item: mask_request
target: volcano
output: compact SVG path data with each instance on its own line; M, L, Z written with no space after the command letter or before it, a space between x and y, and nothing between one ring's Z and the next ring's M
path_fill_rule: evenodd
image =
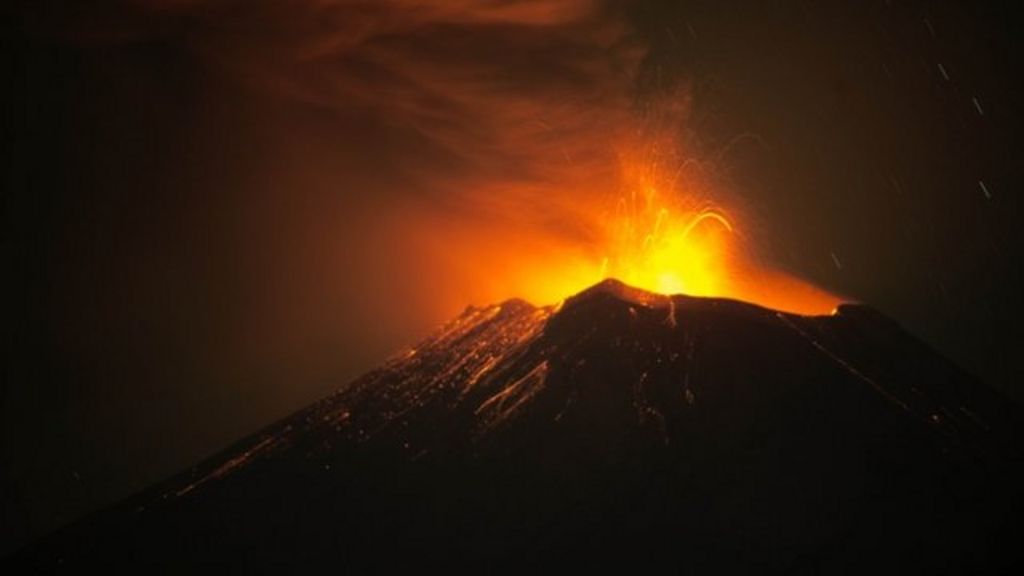
M146 564L186 567L212 562L254 568L281 562L323 565L342 572L390 571L401 568L442 567L466 571L626 565L703 572L770 573L904 571L932 573L1002 571L1017 560L1023 460L1020 409L968 375L882 314L866 306L846 304L827 316L800 316L732 300L654 295L609 279L549 308L514 300L487 307L471 307L429 338L317 403L265 429L207 461L106 511L92 515L22 550L13 560L29 565Z

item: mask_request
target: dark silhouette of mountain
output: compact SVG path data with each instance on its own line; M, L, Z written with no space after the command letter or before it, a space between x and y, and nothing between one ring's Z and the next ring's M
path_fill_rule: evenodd
M259 569L277 562L322 564L342 573L426 567L492 571L543 568L662 567L697 573L909 572L913 573L1000 572L1018 559L1022 469L1021 416L1018 408L966 374L881 314L863 305L842 305L831 316L797 316L731 300L657 296L607 280L554 307L538 308L519 300L468 310L431 337L341 390L123 505L85 519L21 551L13 560L26 564L150 563L184 567L212 561Z

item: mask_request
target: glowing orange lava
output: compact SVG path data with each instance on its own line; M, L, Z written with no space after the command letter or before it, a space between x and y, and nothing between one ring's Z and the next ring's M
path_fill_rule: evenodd
M648 188L643 193L642 205L638 207L636 198L632 197L632 206L623 205L622 213L613 220L614 232L608 255L603 259L601 277L614 277L632 286L663 294L675 294L684 293L696 296L717 296L722 294L728 284L729 244L734 227L724 214L712 207L689 210L670 209L659 202L656 189Z
M624 158L621 169L622 189L611 210L597 210L589 216L598 232L591 253L598 257L583 262L564 258L558 271L542 274L540 284L527 292L540 302L563 299L605 278L615 278L629 285L655 293L734 298L781 310L804 314L827 314L841 302L840 298L790 275L755 264L738 220L724 208L710 202L700 182L687 182L691 189L682 189L678 169L668 176L648 154L637 159Z
M510 298L523 298L537 305L554 304L610 277L653 293L732 298L779 310L804 314L829 314L842 299L770 265L764 250L759 250L739 200L728 203L727 184L718 181L716 170L679 155L671 137L655 138L635 132L618 135L621 143L610 157L618 160L618 165L567 165L560 177L540 183L501 183L488 189L474 188L473 218L452 218L442 213L434 221L429 210L413 208L398 238L415 231L415 248L422 252L422 273L438 288L430 292L445 305L441 318L470 304L484 305ZM409 223L427 218L421 229Z

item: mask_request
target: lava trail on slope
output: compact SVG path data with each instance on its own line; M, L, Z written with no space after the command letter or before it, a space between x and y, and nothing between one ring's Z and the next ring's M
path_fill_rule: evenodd
M861 305L842 305L830 316L797 316L731 300L655 295L607 280L554 307L539 308L518 300L466 311L430 338L312 406L245 440L220 455L109 510L93 515L21 551L14 561L39 565L92 563L190 565L211 561L259 567L269 562L316 563L355 572L422 566L489 569L624 564L717 572L831 572L904 569L914 572L999 571L1016 560L1022 469L1020 409L963 372L880 313Z

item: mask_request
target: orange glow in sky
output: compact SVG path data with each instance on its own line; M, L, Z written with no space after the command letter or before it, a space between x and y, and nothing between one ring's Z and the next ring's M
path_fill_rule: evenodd
M515 286L515 294L539 304L555 303L609 277L633 286L655 293L738 299L776 309L804 314L828 314L842 299L793 276L766 267L753 258L752 238L745 235L741 215L709 200L711 193L697 178L682 178L680 169L664 171L652 154L620 154L618 191L591 206L578 206L577 215L591 234L573 246L569 240L553 237L521 238L530 248L518 251L507 259L520 261L493 271L505 286Z

